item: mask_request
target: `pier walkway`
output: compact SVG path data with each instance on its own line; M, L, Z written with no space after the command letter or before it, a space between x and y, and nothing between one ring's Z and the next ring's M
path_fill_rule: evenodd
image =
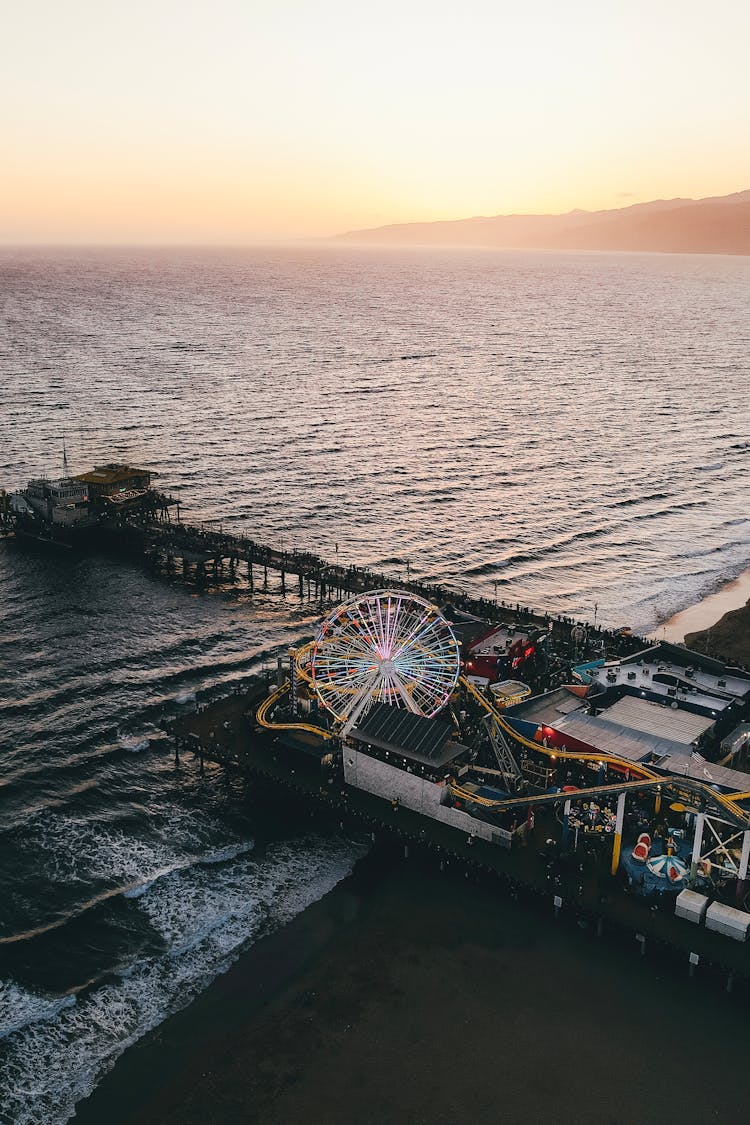
M318 603L321 609L347 597L377 589L394 587L412 592L442 606L448 603L484 622L549 628L550 616L518 603L498 601L496 584L495 599L473 595L462 589L461 580L431 581L410 576L408 562L406 577L368 567L329 561L312 550L287 550L257 541L247 534L224 531L223 527L191 524L181 521L179 502L154 491L149 504L131 509L117 505L99 511L96 519L83 521L79 527L53 524L36 514L23 515L11 502L19 496L0 490L0 536L22 536L56 548L62 546L83 551L104 549L144 559L154 570L181 576L201 586L233 584L246 579L250 592L269 589L269 575L277 575L275 590L284 596L298 592L299 598ZM563 616L550 618L557 640L570 640L573 628L585 624L588 640L606 640L609 655L626 655L646 647L645 639L613 632ZM576 641L576 657L584 656ZM170 508L176 507L176 519Z
M410 591L438 604L452 603L459 610L489 622L508 622L546 629L551 621L558 640L570 639L571 631L582 622L563 616L551 616L520 604L472 595L455 586L386 574L371 568L352 565L344 566L306 550L283 550L254 540L248 536L178 522L158 521L139 527L143 554L158 568L173 571L182 566L183 574L201 582L235 581L241 566L245 568L249 590L269 589L269 571L278 575L278 590L283 596L298 589L298 597L324 604L372 590L393 587ZM649 643L644 638L593 628L587 621L588 638L606 639L610 655L625 655L638 651Z

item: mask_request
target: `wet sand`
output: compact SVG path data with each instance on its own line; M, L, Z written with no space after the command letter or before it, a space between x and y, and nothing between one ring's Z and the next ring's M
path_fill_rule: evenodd
M548 1122L617 1125L742 1119L746 1087L746 999L723 994L717 981L693 980L607 936L602 939L501 895L497 884L439 871L435 862L399 861L371 856L359 865L354 875L276 934L259 942L192 1004L127 1053L79 1111L75 1121L88 1125L233 1123L350 1125Z
M706 629L686 635L685 642L688 647L698 652L707 653L741 665L750 669L750 600L743 606L725 613L720 619Z
M654 639L688 643L687 637L695 638L705 631L713 630L717 623L732 611L747 610L747 605L750 598L750 568L719 590L670 618L652 634ZM748 646L748 655L744 662L750 663L750 637L747 642ZM750 612L747 620L750 621Z

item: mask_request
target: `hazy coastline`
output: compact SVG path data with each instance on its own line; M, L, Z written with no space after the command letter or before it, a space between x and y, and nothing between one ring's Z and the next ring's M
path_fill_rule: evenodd
M750 255L750 191L739 191L726 196L697 199L659 199L610 210L590 211L577 209L561 214L507 214L428 222L409 222L347 232L337 236L337 241L361 245L450 246L537 249L659 252Z

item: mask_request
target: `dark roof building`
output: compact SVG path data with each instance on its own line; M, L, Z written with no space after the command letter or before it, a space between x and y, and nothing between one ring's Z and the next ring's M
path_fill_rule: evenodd
M454 729L449 722L425 717L385 703L378 702L374 704L347 736L352 743L402 757L407 761L439 770L465 753L467 748L450 740Z

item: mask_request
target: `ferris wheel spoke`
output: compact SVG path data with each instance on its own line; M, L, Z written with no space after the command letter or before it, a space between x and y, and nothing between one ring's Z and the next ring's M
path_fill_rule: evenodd
M361 605L357 605L357 614L360 622L365 631L367 639L367 643L371 646L372 650L377 650L378 645L377 634L372 621L368 621L364 616Z
M338 638L321 650L325 659L373 659L372 649L364 645L361 640L354 638L348 643L345 638Z
M432 635L432 624L428 619L423 617L418 623L415 629L406 639L401 649L394 653L394 660L403 652L404 652L415 646L419 645L420 641L429 637L435 642L436 638Z
M452 682L452 670L443 666L416 662L399 661L397 666L400 673L406 677L416 681L425 680L431 682L441 681Z
M373 687L376 685L380 675L379 669L375 669L369 681L364 684L352 701L347 723L347 727L351 727L357 720L365 709L367 703L371 697Z
M408 613L405 609L403 600L399 599L396 602L396 606L389 638L389 645L388 650L390 658L393 659L393 653L399 639L409 629L408 618Z
M338 690L343 687L356 690L360 685L368 682L374 670L371 664L367 669L363 669L356 671L351 671L347 669L331 669L316 679L316 684L324 690Z
M333 643L341 640L345 640L362 645L364 647L370 644L369 638L362 635L362 627L359 622L348 618L345 622L341 622L336 628L331 631L330 635L326 638L328 643Z
M417 714L421 713L419 708L415 702L413 697L407 690L402 680L397 676L393 676L391 680L400 696L403 700L407 709Z

